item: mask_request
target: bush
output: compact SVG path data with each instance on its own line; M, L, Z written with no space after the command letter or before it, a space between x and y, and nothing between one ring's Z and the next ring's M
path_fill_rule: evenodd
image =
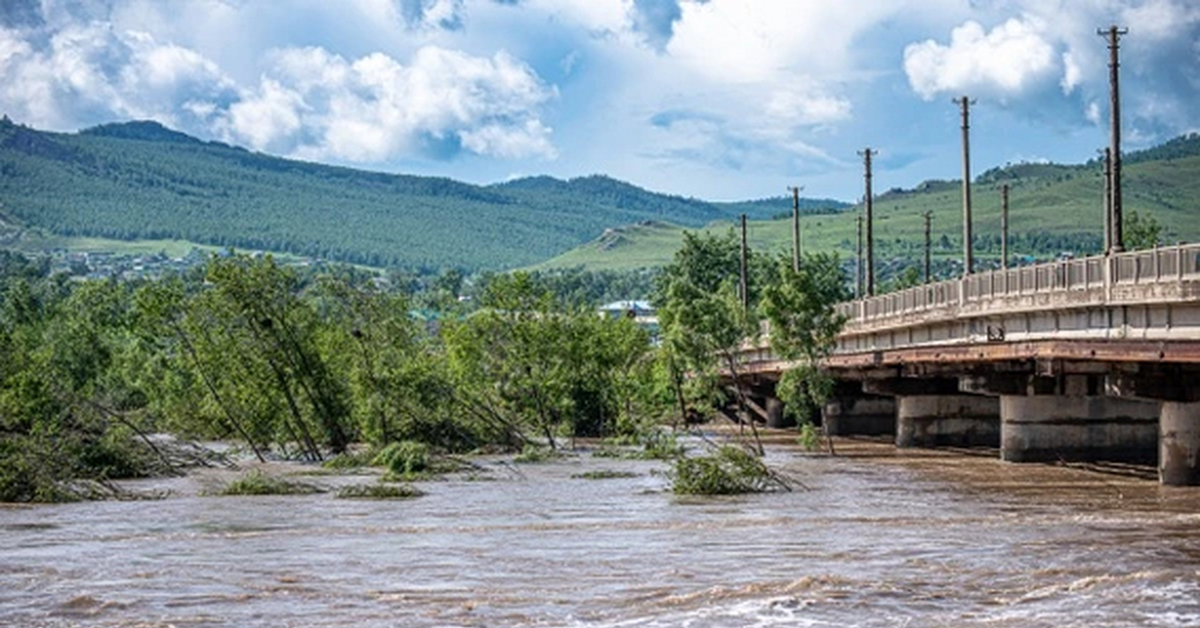
M225 496L278 495L310 494L323 492L321 488L311 484L300 482L266 474L258 470L254 470L240 476L216 493Z
M695 495L720 495L762 492L768 489L772 475L761 459L737 447L725 445L709 455L677 458L671 475L673 491L678 494Z
M367 499L384 500L409 499L424 496L423 492L410 485L360 484L356 485L345 486L338 491L337 497L343 499Z
M408 477L428 470L430 453L428 446L420 441L405 440L389 444L374 457L373 464L387 467L390 475L404 477Z
M639 474L635 472L611 470L595 470L572 475L573 479L601 480L606 479L613 479L637 477Z
M539 463L546 462L564 457L564 454L556 450L538 446L533 444L526 444L521 453L514 458L514 463Z
M810 421L804 421L800 425L797 441L806 451L814 451L818 449L820 445L821 434L819 429Z

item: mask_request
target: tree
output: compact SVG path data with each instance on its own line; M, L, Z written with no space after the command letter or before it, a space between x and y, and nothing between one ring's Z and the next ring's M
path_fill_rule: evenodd
M792 270L789 260L781 258L779 262L782 281L767 287L762 309L770 322L770 336L772 348L780 358L796 362L794 366L784 373L776 389L780 397L802 426L814 410L822 406L832 391L833 379L819 368L820 361L830 355L836 346L836 338L846 319L836 311L835 304L850 298L837 256L823 253L806 255L798 273Z
M748 416L747 396L740 376L738 359L743 342L752 341L757 334L756 302L757 286L748 286L750 308L745 307L737 292L735 280L740 270L740 253L731 229L725 236L701 235L685 233L684 244L660 276L658 287L658 310L663 341L680 411L685 414L688 403L698 401L685 397L684 374L690 372L693 381L708 384L696 392L712 396L717 380L717 368L726 368L732 380L740 417ZM757 451L762 452L755 421L749 420ZM747 259L760 263L754 254L748 254ZM747 273L752 278L766 273Z
M1149 249L1162 244L1162 227L1154 217L1148 213L1143 216L1135 210L1131 210L1126 214L1123 233L1124 244L1127 250L1138 250Z

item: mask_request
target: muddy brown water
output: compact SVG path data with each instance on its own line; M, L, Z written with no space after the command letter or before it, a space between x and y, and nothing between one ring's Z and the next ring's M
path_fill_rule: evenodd
M662 463L577 456L550 463L517 466L500 459L481 460L490 480L455 479L420 483L428 495L408 502L341 500L330 494L260 497L211 497L198 494L217 472L130 485L141 490L172 490L167 500L0 507L0 626L176 627L609 626L1014 626L1200 626L1200 489L1170 489L1142 477L1046 466L1005 464L985 455L916 450L899 452L882 443L840 441L836 457L803 453L785 437L768 446L768 462L808 487L794 492L718 498L682 498L670 494ZM329 486L375 480L368 476L312 476L309 480ZM596 469L631 472L636 476L598 480L572 477Z

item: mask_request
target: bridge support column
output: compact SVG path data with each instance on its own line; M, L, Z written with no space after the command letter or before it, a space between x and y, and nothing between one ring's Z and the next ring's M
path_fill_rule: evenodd
M896 428L896 401L889 397L855 396L835 397L823 407L822 420L827 434L833 436L856 435L892 435Z
M1167 401L1162 403L1160 427L1159 474L1161 484L1173 486L1191 486L1200 485L1200 402L1179 402Z
M1144 463L1154 462L1157 454L1159 403L1097 396L1045 395L1003 395L1000 402L1001 426L1001 459L1012 462L1093 461L1099 460Z
M998 447L1000 443L1000 403L998 397L961 395L915 395L898 397L896 443L898 447L974 446Z
M767 416L767 426L773 428L786 428L795 427L796 423L791 417L786 414L785 405L782 401L774 397L767 397L765 405Z

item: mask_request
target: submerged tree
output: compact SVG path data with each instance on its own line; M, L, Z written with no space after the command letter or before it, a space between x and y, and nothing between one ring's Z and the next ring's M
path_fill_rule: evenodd
M741 266L739 247L731 229L725 236L685 233L684 244L660 276L657 300L665 357L680 411L685 415L689 404L701 402L716 396L719 370L724 369L733 383L732 390L737 402L739 420L750 425L757 451L762 451L755 422L748 418L747 396L740 375L739 355L743 344L754 339L758 334L757 303L757 281L747 286L747 305L738 293L737 284ZM687 373L691 381L702 385L689 396L684 385ZM762 259L750 252L747 257L754 269L762 267ZM764 276L766 271L747 272L750 277Z
M780 280L767 288L763 303L763 310L770 323L770 338L772 349L782 359L793 361L795 365L783 374L777 388L780 399L803 427L813 412L825 403L833 389L833 379L818 366L836 348L836 338L846 319L836 311L836 304L850 297L837 256L823 253L806 255L798 272L792 269L790 260L780 258Z

